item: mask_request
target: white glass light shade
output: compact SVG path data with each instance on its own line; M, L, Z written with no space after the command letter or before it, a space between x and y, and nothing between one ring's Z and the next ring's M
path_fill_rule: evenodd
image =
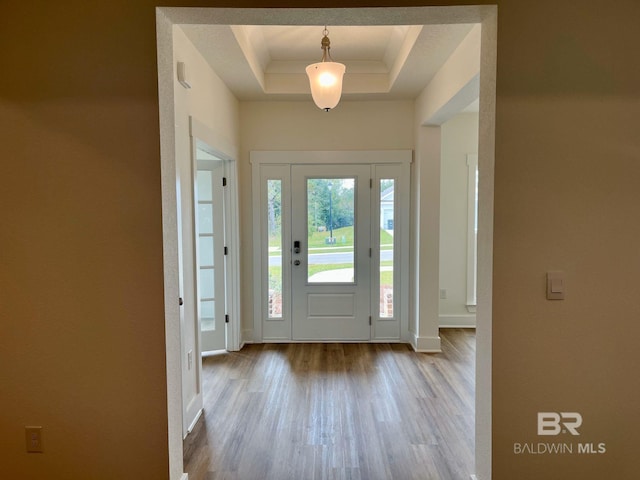
M327 111L335 107L339 102L341 97L343 76L346 69L345 65L335 62L322 62L309 65L306 68L306 72L309 78L313 100L318 107Z

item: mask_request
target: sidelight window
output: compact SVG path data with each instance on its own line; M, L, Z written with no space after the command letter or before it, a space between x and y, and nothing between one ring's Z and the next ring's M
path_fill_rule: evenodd
M379 186L380 195L379 202L380 233L379 264L380 307L379 314L380 318L394 318L394 251L395 243L394 239L395 213L395 204L394 199L395 179L379 179Z
M268 318L282 318L283 279L282 264L282 250L283 240L282 217L282 181L278 179L269 179L267 182L267 218L268 252Z

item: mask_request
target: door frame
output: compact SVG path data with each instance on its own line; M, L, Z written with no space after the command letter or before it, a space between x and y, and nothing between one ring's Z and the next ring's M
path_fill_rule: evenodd
M250 162L252 166L253 218L253 225L261 227L264 223L261 205L263 203L262 192L263 175L262 166L284 167L290 169L290 165L344 165L344 164L377 166L382 165L394 165L398 167L398 176L405 185L400 196L408 208L400 209L401 217L398 243L400 267L401 267L399 305L400 336L395 341L411 343L411 335L409 328L409 217L408 213L410 180L410 168L413 158L413 150L360 150L358 151L250 151ZM254 308L253 342L260 343L267 341L294 342L289 334L288 338L281 334L278 338L264 338L265 307L266 294L264 279L267 266L263 254L264 228L256 226L253 230L253 278ZM290 264L291 257L290 252L282 250L282 266ZM290 274L283 277L283 295L286 289L290 289ZM394 341L388 338L377 339L372 336L370 341ZM282 235L290 235L290 226L286 225ZM285 204L289 201L284 199Z
M235 149L229 147L224 139L219 137L208 127L190 115L189 120L189 131L192 148L195 148L196 140L200 139L209 146L214 154L224 162L224 174L227 181L224 190L224 235L227 252L225 260L226 312L229 317L226 336L226 351L238 351L240 347L240 318L241 311L239 273L240 269L239 260L239 249L231 247L239 245L239 224L237 178L237 166ZM198 341L198 359L201 355L200 344ZM197 163L194 156L194 171L197 172Z
M371 25L387 24L480 23L482 31L481 35L479 88L480 94L479 157L479 174L478 297L476 349L476 474L478 479L487 479L491 477L492 435L492 305L493 288L492 277L496 98L497 34L498 18L497 5L434 6L332 9L328 8L293 9L156 7L156 18L160 135L165 321L169 474L172 480L187 477L183 472L183 447L181 438L180 361L180 320L177 299L179 289L177 276L178 266L178 227L176 215L176 139L175 134L173 26L182 23L204 23L225 25L262 24L319 24L318 17L346 25L358 25L364 21ZM240 268L236 261L232 268Z

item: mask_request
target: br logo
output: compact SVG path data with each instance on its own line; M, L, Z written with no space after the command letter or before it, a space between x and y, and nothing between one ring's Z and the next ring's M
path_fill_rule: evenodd
M577 429L582 425L582 415L576 412L538 412L538 435L553 436L568 432L572 435L580 435Z

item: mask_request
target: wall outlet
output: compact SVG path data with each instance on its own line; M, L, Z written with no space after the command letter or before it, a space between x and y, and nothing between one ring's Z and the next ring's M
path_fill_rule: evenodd
M440 289L440 299L447 299L447 290L445 289Z
M42 426L26 426L25 429L26 451L29 453L43 453L42 430Z

